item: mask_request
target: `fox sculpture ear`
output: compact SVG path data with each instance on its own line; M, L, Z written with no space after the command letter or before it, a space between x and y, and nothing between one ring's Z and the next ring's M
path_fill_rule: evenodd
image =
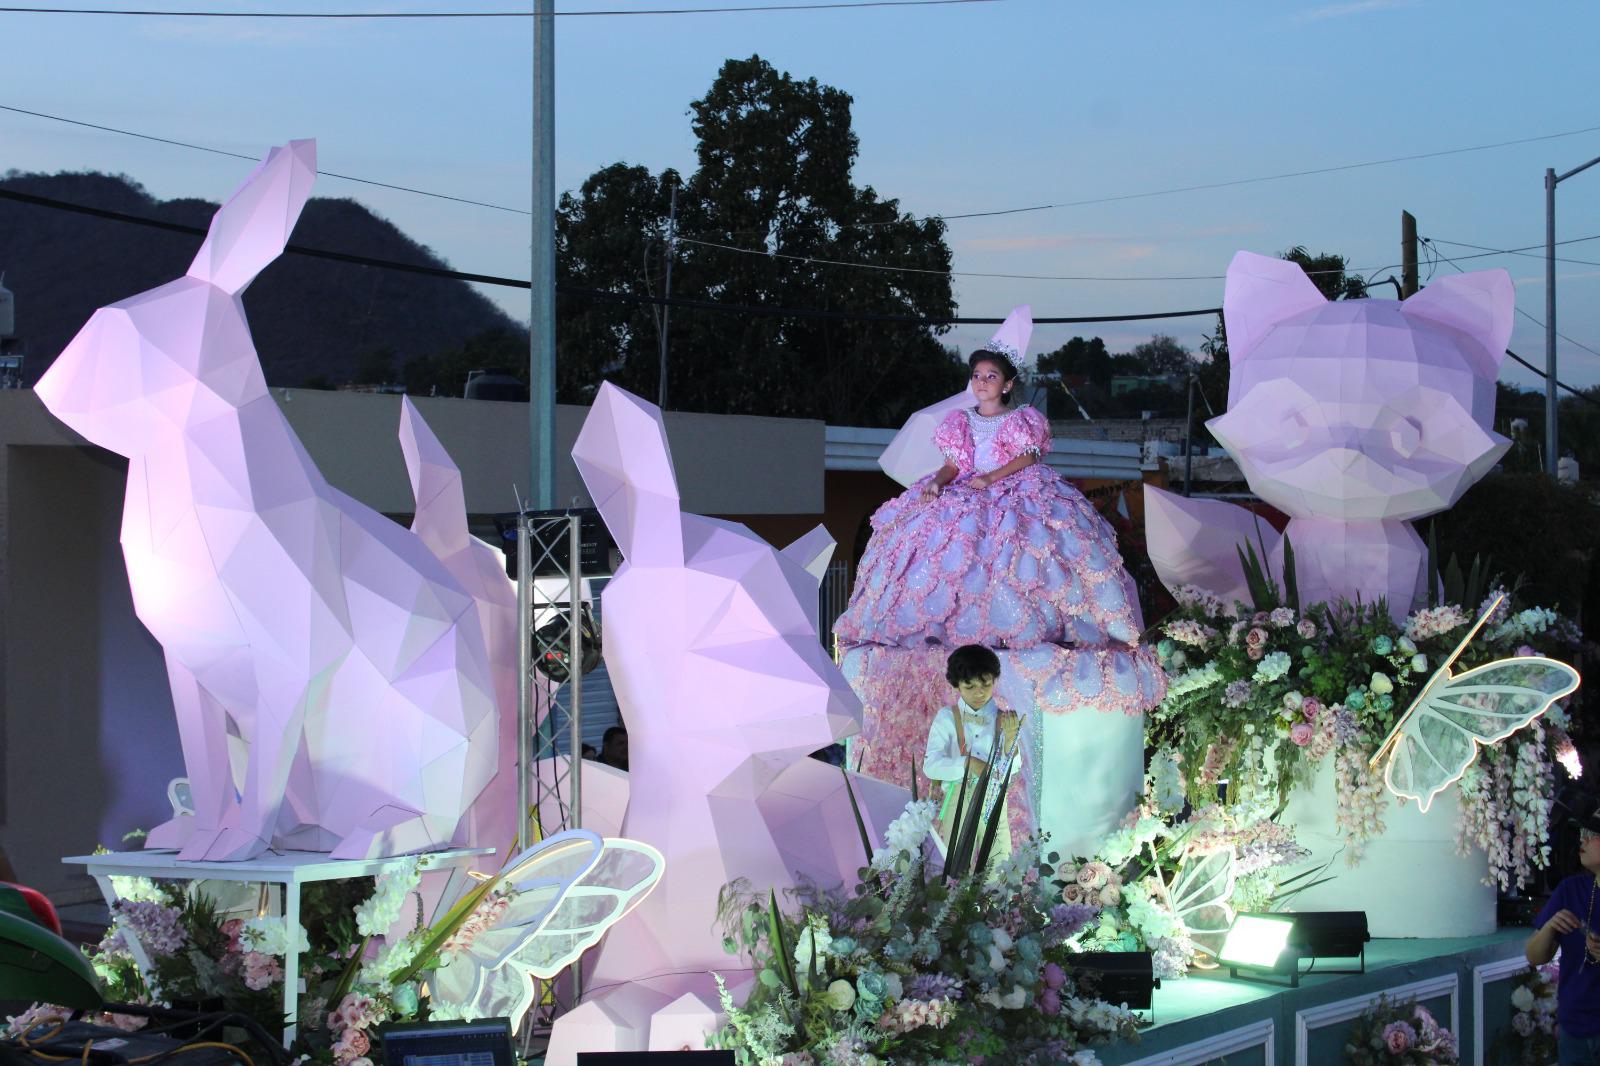
M664 425L659 408L605 381L599 388L571 454L585 485L624 557L629 565L682 566L684 559L680 499Z
M1249 357L1269 330L1280 322L1328 302L1296 263L1240 250L1231 261L1226 274L1224 302L1224 323L1230 361L1236 365Z
M1421 319L1450 327L1466 335L1481 349L1479 373L1492 380L1497 378L1511 334L1515 315L1515 290L1508 272L1502 268L1438 278L1401 303L1401 311L1410 318Z
M296 140L283 147L275 147L213 217L208 235L187 272L188 276L207 281L235 296L242 292L261 271L282 253L312 188L317 173L315 140Z

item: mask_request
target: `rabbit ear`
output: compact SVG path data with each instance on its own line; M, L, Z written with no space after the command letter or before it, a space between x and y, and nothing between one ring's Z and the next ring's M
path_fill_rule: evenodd
M781 550L781 553L807 570L820 586L837 543L824 525L819 525Z
M629 565L679 566L684 559L680 499L661 411L654 405L607 382L601 384L572 451L573 459L593 501Z
M316 175L315 140L294 140L284 147L275 147L213 217L207 237L187 273L236 295L244 290L257 274L282 253L309 194Z

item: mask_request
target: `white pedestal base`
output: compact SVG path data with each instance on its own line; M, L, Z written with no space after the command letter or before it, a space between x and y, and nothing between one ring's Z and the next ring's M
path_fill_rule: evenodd
M1496 889L1482 882L1488 871L1486 854L1475 847L1465 856L1456 854L1456 829L1460 807L1455 786L1436 797L1427 814L1421 814L1415 802L1402 805L1386 792L1385 831L1368 842L1361 862L1352 868L1340 852L1344 845L1335 820L1338 804L1331 758L1325 760L1309 787L1296 790L1280 820L1293 827L1297 841L1312 852L1312 861L1295 872L1333 860L1323 875L1334 879L1295 896L1287 907L1293 910L1365 910L1371 936L1378 938L1427 938L1483 936L1496 929Z

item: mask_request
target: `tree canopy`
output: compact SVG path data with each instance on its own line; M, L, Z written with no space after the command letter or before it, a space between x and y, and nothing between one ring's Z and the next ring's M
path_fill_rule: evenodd
M558 278L565 286L661 296L671 236L667 223L673 190L677 190L672 296L767 309L812 309L844 315L947 317L956 313L942 220L912 220L895 201L851 180L859 143L851 125L850 94L811 79L799 80L756 56L726 62L704 97L690 104L692 130L697 140L697 168L689 177L618 162L595 173L557 205ZM836 424L898 425L911 411L960 389L965 367L937 338L946 329L839 317L729 312L673 307L668 324L668 402L671 408L821 418ZM563 402L586 403L603 379L652 398L657 396L662 315L656 307L573 295L558 307L558 391ZM911 268L917 273L834 265L822 260Z

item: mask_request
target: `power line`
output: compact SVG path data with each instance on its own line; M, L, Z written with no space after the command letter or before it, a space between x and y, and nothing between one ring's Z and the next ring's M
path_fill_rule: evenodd
M0 110L49 120L95 130L227 157L258 162L259 157L179 140L45 113L8 105L0 104ZM529 210L518 208L328 171L318 170L319 175L351 182L523 215L532 215Z
M1437 238L1424 238L1428 241L1480 250L1492 254L1504 254L1517 255L1544 260L1545 256L1540 252L1535 252L1534 249L1542 250L1547 246L1543 243L1507 249L1495 249L1491 247ZM1560 257L1556 257L1556 261L1579 265L1600 266L1600 261L1593 261ZM1557 246L1600 239L1600 234L1587 237L1571 239L1555 242Z
M1593 348L1562 333L1558 330L1556 336L1590 354L1600 357L1600 351ZM1545 323L1519 307L1517 307L1515 312L1540 328L1545 328ZM1446 256L1434 249L1435 255L1454 266L1459 272L1461 269L1454 258ZM1431 245L1431 240L1426 238L1419 238L1423 243ZM1581 238L1581 240L1594 239L1592 238Z
M226 11L207 10L187 11L177 10L0 6L0 13L65 15L328 20L358 20L362 19L415 20L490 18L530 18L536 15L531 11L314 12ZM830 2L701 7L621 9L551 12L556 17L609 17L814 11L1001 3L1007 0L837 0Z
M1148 191L1004 209L933 215L927 215L920 219L901 219L889 221L854 223L862 229L937 219L947 222L967 219L1003 216L1164 196L1312 176L1489 150L1562 138L1600 131L1599 125L1579 129L1497 142L1304 170Z
M881 314L737 304L677 297L669 298L557 284L557 294L628 303L773 316L923 325L997 325L1006 320L1002 317L924 316ZM529 281L406 263L289 243L286 253L414 274L486 285L530 289ZM203 238L209 231L205 228L102 209L0 187L0 198L52 209L76 213L107 220L165 230ZM1103 322L1141 321L1217 315L1222 308L1209 308L1129 314L1035 317L1035 324L1089 324Z

